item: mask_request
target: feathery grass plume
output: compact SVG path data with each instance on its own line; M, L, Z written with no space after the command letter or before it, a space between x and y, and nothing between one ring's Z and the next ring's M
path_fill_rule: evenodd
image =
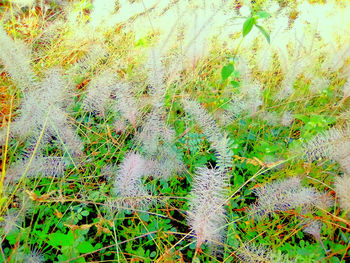
M87 88L87 94L84 100L83 105L83 109L89 112L94 112L99 114L104 113L108 105L111 101L111 95L115 85L115 77L112 71L106 70L98 75L98 76L92 79Z
M148 198L149 194L145 188L142 183L142 177L148 173L148 165L146 160L141 157L138 153L129 152L125 157L118 169L114 183L114 188L113 190L117 198L116 202L122 207L134 208L142 206L146 206L149 202Z
M291 125L294 119L293 113L289 111L285 111L281 117L281 120L280 121L283 126L287 126Z
M294 260L290 260L288 256L289 255L283 254L279 251L273 251L264 246L260 245L250 244L251 243L247 244L244 244L240 247L236 253L236 255L240 261L240 262L247 263L291 263L296 261Z
M309 141L303 145L303 149L306 156L310 161L317 160L321 158L328 158L335 161L339 162L342 167L345 171L350 172L350 127L342 128L336 128L334 127L324 132L320 133L315 136Z
M230 139L226 133L224 133L222 138L219 141L213 142L213 147L215 150L216 162L217 168L225 170L223 169L231 168L233 163L232 161L233 153L232 149L233 145L233 141Z
M340 206L342 209L348 212L350 212L350 176L347 174L346 174L341 177L336 178L335 187L335 191L338 198L339 198Z
M136 100L132 91L132 87L125 83L119 83L114 87L113 91L113 95L114 94L116 98L116 102L115 109L121 113L123 117L127 119L133 126L133 127L137 127L136 126L137 117L139 116L138 103Z
M228 104L227 109L226 109L224 114L225 116L225 123L229 124L230 123L236 121L240 116L247 108L248 107L246 102L243 97L244 96L234 95L232 98L231 102Z
M94 44L90 45L88 50L86 54L79 60L69 69L68 74L69 75L71 79L76 79L77 76L82 77L84 76L96 66L101 59L105 58L108 54L106 50L102 45L98 44ZM87 34L84 34L83 37L86 38ZM76 43L74 43L75 47Z
M313 77L311 81L311 83L309 87L310 92L313 94L320 92L322 92L325 88L329 87L330 83L331 82L327 79L323 77Z
M30 51L25 45L25 44L18 41L15 41L10 38L0 24L0 60L5 67L5 69L10 75L16 84L18 89L19 88L22 90L35 86L35 75L31 68Z
M159 49L152 49L149 53L147 65L148 71L149 71L148 78L151 85L150 94L152 97L153 104L154 106L158 105L162 105L165 94L165 70L162 64L162 56Z
M184 107L185 111L189 113L203 130L204 135L208 138L210 142L216 142L220 140L222 136L221 137L221 132L216 123L216 122L213 117L209 114L207 110L202 107L197 101L191 100L184 100Z
M252 81L244 82L242 86L242 90L245 94L245 99L247 107L247 110L249 110L251 114L255 114L259 109L259 107L263 105L262 90L261 84L257 81L256 80Z
M321 236L321 231L323 224L321 221L317 220L311 220L313 219L309 220L304 224L307 225L303 228L303 232L304 232L313 236L321 245L327 254L327 251L323 243Z
M231 149L233 142L229 139L227 135L222 134L216 123L214 119L198 102L191 100L185 100L184 105L185 111L189 113L196 121L200 127L202 127L204 135L208 138L216 152L216 155L219 169L224 170L232 166L232 159L233 153Z
M224 172L216 168L210 169L203 167L197 169L193 182L191 193L192 197L189 204L188 218L188 222L197 240L197 248L199 248L203 243L208 242L211 244L220 243L223 239L223 227L225 224L225 211L224 207L225 201L226 188L228 184L225 178Z
M189 28L185 34L188 34L187 39L190 40L187 46L186 55L193 69L195 68L200 58L204 56L208 47L208 34L210 29L210 21L214 17L210 17L214 15L207 12L205 10L201 10L197 8L192 11L193 15L190 19L188 24ZM208 17L204 15L205 13ZM186 35L185 38L186 40Z
M33 250L31 250L29 254L24 255L24 262L29 263L41 263L45 262L45 260L44 256L39 250L35 249Z
M253 205L250 211L253 217L259 219L263 216L269 216L271 213L279 211L285 211L299 207L306 208L315 206L319 204L321 198L321 194L317 192L312 188L303 187L301 184L301 179L297 177L294 177L274 182L267 184L264 186L252 190L257 197L257 204Z
M253 244L244 244L236 251L236 256L239 258L240 262L249 263L262 263L271 262L271 251L269 251L266 247L262 246L261 245L257 246Z
M65 158L61 157L50 157L38 156L34 157L25 176L30 178L39 176L39 175L51 177L55 177L62 176L64 173L65 168L69 162ZM11 182L15 182L19 180L22 176L22 175L26 168L29 164L30 158L19 160L9 166L8 170L6 172L6 176L5 181L7 184Z
M174 147L175 134L174 130L165 125L164 120L165 113L163 109L156 107L146 118L146 120L143 125L141 132L137 134L136 140L141 143L144 154L148 160L149 166L149 174L158 178L162 178L167 179L176 172L179 172L183 170L183 161L179 154Z
M163 178L167 179L175 173L180 172L184 170L184 166L183 162L178 153L172 146L167 143L164 143L158 146L158 151L157 155L148 160L149 175L153 176L157 178Z
M271 67L273 59L273 51L271 47L270 46L266 46L257 50L256 61L256 63L258 68L261 72L268 71L272 68Z
M261 113L260 111L259 117L260 117L270 125L277 125L280 120L279 116L278 116L277 112L266 111L262 111Z
M298 59L289 64L286 74L281 84L281 89L276 96L277 99L282 100L290 96L294 91L294 85L298 77L302 72L304 68L308 66L308 63L306 59Z
M58 132L62 141L64 145L63 146L64 150L68 152L72 157L79 157L83 156L84 152L83 154L84 145L80 137L76 134L76 130L69 125L65 125L67 126L62 126L56 127L58 128Z
M69 103L72 98L71 88L70 90L69 83L64 78L63 72L61 68L52 68L45 71L45 78L41 81L40 85L36 92L40 97L38 99L47 105L53 104L57 105L64 109Z
M348 77L343 87L344 99L350 97L350 77Z
M43 122L45 118L45 114L43 105L38 100L37 95L34 91L30 91L25 94L25 96L22 101L18 111L19 111L18 117L14 119L11 125L11 133L15 136L26 137L30 135L36 134L37 128L42 126Z
M329 56L328 60L327 60L322 64L322 68L324 71L328 71L329 69L334 72L338 71L344 64L346 60L350 57L350 48L348 45L344 45L344 46L338 50L331 52L331 55L333 56Z
M158 146L161 140L171 142L174 140L174 131L165 125L164 120L164 114L163 109L157 108L150 113L149 113L142 127L141 132L137 135L136 139L142 143L143 149L148 156L153 156L157 155Z
M115 121L113 124L114 129L116 133L122 133L127 127L127 120L121 117L116 120Z
M69 94L66 89L66 84L63 80L60 69L51 69L46 72L46 78L42 81L37 89L26 91L19 110L19 115L11 124L11 132L12 136L28 137L29 136L38 136L43 126L48 110L50 109L49 117L54 124L63 127L67 125L68 121L62 109L67 106ZM49 124L48 127L48 133L51 134L57 134L56 133Z
M16 209L10 209L8 211L7 209L6 215L3 217L3 221L0 221L0 230L2 234L6 236L7 235L14 229L16 228L20 228L20 226L24 218L23 219L23 214L20 210Z

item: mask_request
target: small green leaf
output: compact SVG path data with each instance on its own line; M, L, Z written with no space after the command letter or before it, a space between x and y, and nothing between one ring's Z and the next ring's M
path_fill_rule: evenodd
M243 37L245 37L251 30L254 24L256 23L255 18L251 17L247 18L243 25Z
M83 211L82 210L81 215L86 216L90 215L89 214L89 211L85 211L87 210Z
M271 15L268 13L264 11L259 11L255 14L260 18L264 18L262 19L270 17Z
M261 26L259 25L255 25L265 37L268 43L270 44L270 36L268 32Z
M231 81L232 86L235 88L236 88L240 87L240 83L236 81Z
M229 64L225 65L222 69L221 74L223 80L225 80L231 75L234 70L234 68L233 64Z

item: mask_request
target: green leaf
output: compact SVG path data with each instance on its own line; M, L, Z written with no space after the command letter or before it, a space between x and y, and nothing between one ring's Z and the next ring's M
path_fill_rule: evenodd
M74 236L71 230L66 234L64 234L60 232L56 232L49 235L49 239L48 243L52 246L55 247L62 246L73 246L74 242Z
M245 37L251 30L254 24L256 23L255 18L251 17L247 18L243 25L243 37Z
M82 210L81 215L86 216L90 215L89 214L89 211L85 211L87 210L83 211Z
M260 18L263 18L261 19L267 18L271 16L270 14L264 11L259 11L255 14Z
M232 86L235 88L236 88L240 87L240 83L236 81L231 81Z
M234 70L234 65L232 64L228 64L226 65L222 68L221 75L223 80L225 80L231 75Z
M259 25L255 25L265 37L268 43L270 44L270 36L268 32L261 26Z
M81 253L87 253L91 252L95 250L91 243L87 241L85 241L81 243L77 246L78 251Z

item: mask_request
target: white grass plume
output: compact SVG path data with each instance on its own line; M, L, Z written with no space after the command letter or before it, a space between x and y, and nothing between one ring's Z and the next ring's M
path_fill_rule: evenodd
M208 138L210 142L216 142L220 140L221 136L221 132L217 125L215 120L214 120L213 116L210 115L207 110L202 107L197 101L191 100L185 100L184 103L184 107L185 111L191 115L196 121L197 123L203 130L204 135Z
M172 146L167 143L158 146L158 154L152 158L148 160L149 174L150 175L156 178L161 178L168 179L175 173L180 172L184 170L184 166L183 162L175 148L177 146Z
M81 77L86 75L89 72L98 64L100 60L106 57L108 53L104 47L102 45L98 44L93 44L91 45L90 45L85 55L80 59L69 69L68 74L69 75L71 79L75 79L77 75L78 76ZM83 37L86 38L87 34L83 34ZM73 46L77 45L76 44L75 42Z
M4 217L4 220L0 222L0 232L5 236L10 233L13 229L20 228L23 218L23 214L21 210L17 209L8 209Z
M41 263L45 262L45 259L43 254L38 251L40 250L33 249L35 250L31 250L29 254L25 254L24 257L24 261L27 263Z
M33 71L32 71L30 55L30 51L24 44L17 41L16 42L10 38L4 30L0 24L0 60L5 67L5 69L10 75L16 84L18 88L24 90L31 87L35 86L35 75Z
M141 180L144 175L146 175L148 170L147 165L147 161L138 154L137 153L129 152L125 157L118 169L114 183L114 188L113 190L117 198L116 202L120 204L121 207L126 207L133 208L147 205L148 201L149 194L143 185Z
M198 102L191 100L184 100L184 107L185 111L191 115L195 119L197 123L202 129L204 134L208 139L212 145L216 152L218 168L224 170L232 166L232 155L233 157L232 146L233 142L231 140L226 134L222 134L216 123L214 119Z
M134 127L136 127L136 123L137 119L138 118L140 113L138 107L139 109L139 104L134 96L133 90L131 86L125 83L118 83L118 84L114 86L113 95L114 93L116 98L115 109L121 113L123 117L129 121L133 126Z
M87 94L84 100L83 105L83 109L89 112L104 113L111 102L111 98L110 97L114 87L115 83L115 78L112 72L107 70L101 73L96 77L92 79L87 88Z
M257 197L257 204L253 205L251 209L252 215L258 219L265 215L269 215L274 212L291 210L299 207L307 209L320 204L321 194L317 192L312 188L303 187L301 184L301 179L297 177L292 177L287 179L269 183L261 187L254 189L253 191Z
M315 136L310 140L303 145L304 152L309 161L318 160L324 158L328 158L335 161L339 162L342 167L345 171L350 172L350 127L342 128L336 128L334 127L324 132L320 133Z
M257 246L253 244L243 244L238 250L236 253L237 257L239 258L240 262L249 263L258 263L271 262L271 251L266 248L267 247L261 246L262 245Z
M208 242L211 244L216 244L223 241L223 228L225 224L225 211L224 207L225 199L225 193L227 184L223 172L217 169L209 169L205 167L201 168L198 168L194 178L191 193L192 197L190 201L188 215L188 222L197 240L197 247L199 248L203 243Z
M169 142L173 142L175 133L172 129L165 125L165 114L162 109L157 108L150 112L147 116L143 125L140 133L135 138L142 144L144 152L149 156L153 156L157 154L158 147L161 140Z
M26 177L30 178L35 177L41 176L50 177L58 177L64 175L65 168L69 162L65 158L61 157L50 157L38 156L33 158L30 164L30 158L26 158L21 160L16 161L15 163L11 164L6 172L6 176L5 181L6 183L15 182L19 180L22 176L27 166L29 165L29 169L27 170Z
M335 186L335 190L336 194L339 199L340 207L345 211L350 212L350 176L347 174L346 174L341 177L339 177L336 179Z
M159 103L161 104L164 98L166 89L165 80L165 70L162 63L162 56L160 50L154 48L150 50L148 59L147 64L148 74L148 78L151 86L150 90L150 94L152 98L153 103L156 107Z

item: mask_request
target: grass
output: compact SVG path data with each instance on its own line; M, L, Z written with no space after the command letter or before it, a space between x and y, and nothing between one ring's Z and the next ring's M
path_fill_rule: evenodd
M1 261L6 262L106 262L295 262L346 262L349 257L350 238L349 213L340 206L334 182L340 175L348 173L339 163L329 158L315 161L306 161L301 146L315 136L333 127L341 128L347 125L349 102L342 89L346 81L349 60L345 54L342 66L335 70L321 70L329 58L335 58L324 35L312 37L312 26L299 29L306 33L304 40L289 40L287 63L283 63L278 41L283 42L283 37L299 33L290 28L309 6L287 1L278 1L280 10L274 12L269 1L256 1L253 8L270 12L271 18L257 20L271 35L270 45L255 26L244 39L241 32L246 16L239 13L240 7L230 0L225 7L236 17L228 28L232 33L215 34L204 26L195 38L181 31L175 36L169 34L164 51L160 49L159 40L166 38L165 27L159 22L163 15L177 9L183 12L183 19L189 19L181 1L160 7L161 3L154 5L147 1L136 1L130 12L139 6L141 11L130 17L126 11L114 26L107 26L115 17L108 17L94 28L88 26L95 5L89 1L39 1L35 4L19 8L15 1L4 1L0 6L2 25L9 36L17 41L22 40L31 52L30 64L40 85L48 68L61 68L69 96L58 98L45 109L33 136L13 135L13 128L21 115L21 107L30 92L21 87L7 70L7 62L1 60L0 96L2 133L6 138L1 149L2 162L1 197ZM200 167L213 168L219 164L215 138L206 135L206 128L185 110L183 102L189 99L197 101L214 119L219 132L227 134L231 144L225 147L231 151L229 168L223 169L227 182L225 186L224 223L215 229L223 232L222 238L197 243L198 234L191 227L189 219L194 200L193 179ZM177 156L183 165L183 169L169 168L174 170L169 178L159 178L155 173L142 177L142 185L148 194L149 206L128 207L123 196L115 195L114 185L122 163L129 152L135 152L154 163L168 160L159 149L166 149ZM252 216L252 208L258 201L253 189L296 176L301 178L303 186L324 194L332 201L328 208L316 207L305 212L305 207L297 207L275 212L261 219ZM83 107L94 79L109 69L118 81L130 84L130 91L138 105L136 122L132 123L122 111L115 110L114 104L118 96L110 95L102 113L86 111ZM161 132L160 138L154 139L158 152L151 153L145 142L137 139L149 115L159 109L162 128L175 134L170 140ZM41 155L45 157L62 157L65 161L64 173L51 177L39 172L31 176L36 157ZM83 145L82 156L76 156L70 152L69 145L60 131L64 128L51 113L57 105L61 106L66 125L72 128ZM166 73L163 89L151 86L148 56L152 50L160 53ZM308 66L293 80L293 92L287 97L280 97L281 87L295 59L310 59ZM314 236L302 231L313 219L322 223L320 235L326 251ZM277 47L272 56L272 61L265 70L259 69L259 51ZM20 179L9 183L8 178L16 162L25 158L30 161L19 172ZM336 34L334 49L340 50L350 41L342 31L346 27L347 19ZM285 32L277 34L273 23L283 11L290 22ZM186 55L187 48L198 38L195 51L201 51L202 44L207 48L195 59ZM314 93L310 87L318 76L328 80L328 84ZM316 10L327 4L322 1L312 1ZM189 6L198 12L198 23L201 23L201 7ZM313 39L315 47L309 52L307 39ZM210 38L209 42L202 43L201 32ZM338 10L350 10L346 2L335 5L344 5ZM233 71L226 76L222 73L225 67ZM290 113L290 118L283 122L284 113ZM332 23L336 16L326 17ZM215 15L211 25L218 23ZM157 98L157 92L165 93ZM122 0L121 7L128 5ZM252 89L256 83L260 88ZM29 87L35 91L39 87ZM136 199L146 197L131 196ZM183 25L191 28L192 24Z

